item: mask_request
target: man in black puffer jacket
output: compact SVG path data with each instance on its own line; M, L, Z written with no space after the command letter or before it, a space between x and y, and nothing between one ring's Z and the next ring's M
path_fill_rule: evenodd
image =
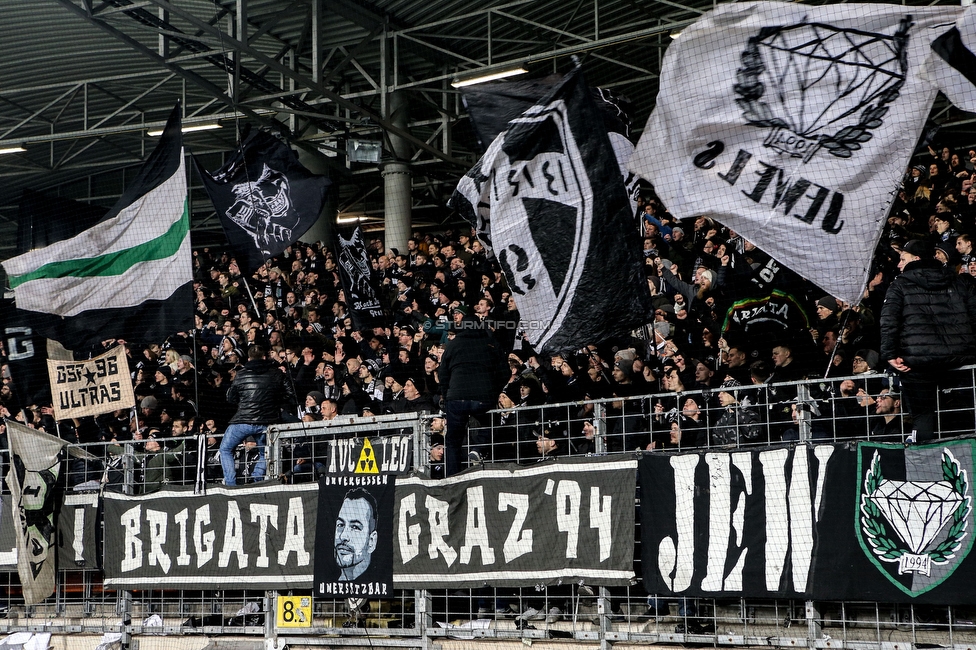
M438 369L439 383L445 394L445 405L447 428L445 444L446 475L450 476L460 471L463 445L466 440L469 418L482 416L495 405L506 376L510 374L503 352L494 338L482 323L470 316L466 316L455 328L456 335L453 340L448 341ZM490 435L480 432L472 442L472 452L482 456L489 452Z
M909 442L924 442L935 437L936 391L939 379L947 371L976 361L976 294L970 286L933 258L934 251L931 245L921 239L907 242L900 253L899 267L903 272L892 284L887 293L881 315L881 357L901 374L902 402L915 422Z
M248 361L242 370L238 372L234 381L227 392L227 402L239 405L224 434L220 447L220 458L225 484L231 486L236 485L236 468L234 458L234 450L246 437L253 436L258 444L259 457L251 477L255 481L263 479L266 471L265 446L267 425L279 422L282 407L297 404L296 395L290 382L286 381L284 374L276 363L267 360L265 350L256 344L248 350Z

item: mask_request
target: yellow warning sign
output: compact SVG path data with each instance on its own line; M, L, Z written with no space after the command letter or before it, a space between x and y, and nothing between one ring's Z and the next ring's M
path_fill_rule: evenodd
M312 623L312 608L310 596L278 596L277 603L277 611L276 622L278 627L311 627Z
M378 474L379 470L374 451L370 442L368 439L364 439L362 449L354 473L361 474Z

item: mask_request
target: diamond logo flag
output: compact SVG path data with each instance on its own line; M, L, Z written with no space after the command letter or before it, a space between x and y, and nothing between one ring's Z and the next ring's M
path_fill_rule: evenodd
M933 589L951 576L970 551L973 543L973 504L971 484L974 464L971 441L906 448L903 454L888 454L882 446L864 446L859 450L858 474L861 478L858 487L859 512L857 530L860 546L883 575L906 594L917 595Z
M882 4L814 6L767 2L723 5L699 18L666 50L657 103L630 162L630 169L651 182L669 210L679 219L708 215L745 237L786 266L842 300L858 303L867 278L873 253L900 180L935 97L935 87L918 76L932 43L959 14L958 7L906 7Z

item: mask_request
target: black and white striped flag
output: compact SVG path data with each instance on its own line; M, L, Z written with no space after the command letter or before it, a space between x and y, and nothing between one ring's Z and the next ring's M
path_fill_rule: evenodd
M933 54L928 57L926 75L958 108L971 112L976 112L976 6L969 6L954 26L933 41L931 45Z

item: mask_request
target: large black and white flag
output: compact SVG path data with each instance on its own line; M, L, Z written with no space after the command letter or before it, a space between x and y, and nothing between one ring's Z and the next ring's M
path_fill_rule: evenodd
M366 248L361 228L357 226L350 238L346 239L339 233L338 238L338 265L342 284L346 294L346 302L351 312L355 327L359 329L370 328L380 324L383 314L382 306L371 283L372 267Z
M396 488L394 562L394 582L398 588L445 588L493 586L529 586L583 581L593 585L628 585L633 578L635 461L580 458L535 464L527 467L501 464L485 470L470 471L442 480L429 480L418 477L398 478Z
M656 105L631 160L630 168L651 183L672 214L680 218L710 215L763 249L780 262L844 301L859 303L876 244L897 188L935 98L936 88L919 76L931 44L961 13L958 7L907 7L890 4L814 6L774 2L723 4L686 28L666 53Z
M924 73L957 107L970 112L976 112L976 6L970 5L965 11L956 24L932 42L932 53L929 57Z
M303 235L319 218L330 181L327 177L311 173L300 163L296 154L272 134L256 130L244 142L231 158L215 172L207 172L197 161L196 166L230 243L237 254L239 265L253 271L269 258L279 254Z
M529 343L540 350L566 350L627 333L645 322L650 303L638 242L632 235L633 209L602 117L578 67L563 78L551 91L517 117L493 141L485 154L460 182L450 204L477 229L479 237L492 248L515 295Z
M57 487L61 470L60 451L68 443L46 433L32 429L13 420L6 420L9 449L11 462L6 481L12 496L11 513L4 513L12 525L16 542L18 575L22 584L25 603L29 605L41 603L54 592L55 582L56 525L58 500Z
M551 92L562 79L558 74L547 78L488 83L464 87L461 92L463 100L483 151L487 149L499 134L507 129L510 121L517 118ZM637 176L627 169L627 164L634 150L634 143L631 139L630 99L603 88L591 88L590 93L602 118L629 195L634 197L637 180Z

